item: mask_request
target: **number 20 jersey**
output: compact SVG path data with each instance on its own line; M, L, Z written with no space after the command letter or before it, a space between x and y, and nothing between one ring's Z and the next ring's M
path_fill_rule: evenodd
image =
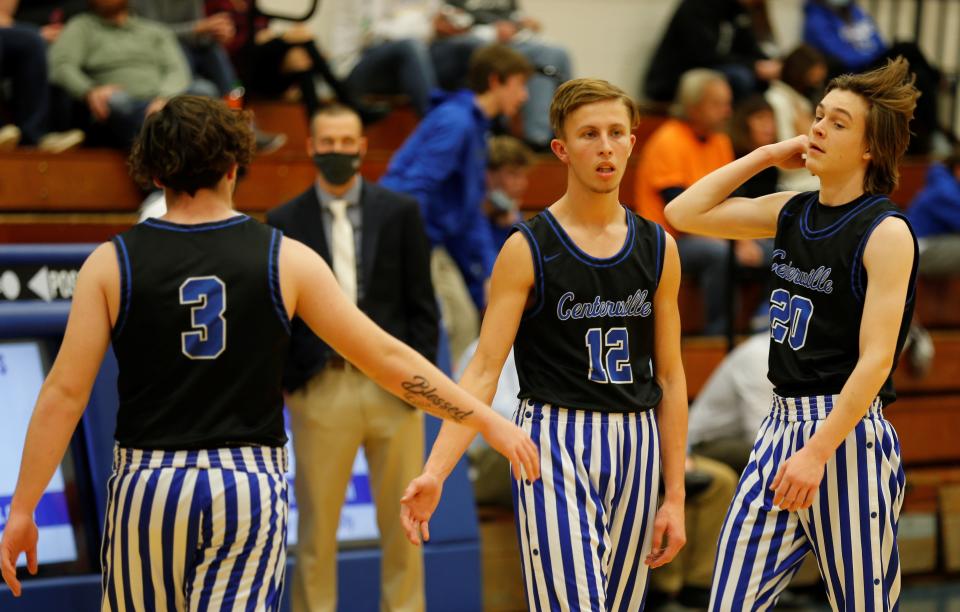
M245 215L218 222L184 226L151 218L114 238L122 278L120 307L113 333L113 345L119 365L119 408L115 438L124 447L172 450L254 445L282 446L286 440L282 411L281 374L289 340L289 323L281 301L277 260L282 234Z
M773 288L770 298L770 334L769 377L778 395L790 397L838 394L858 362L861 324L868 279L863 263L864 250L872 231L885 219L892 216L906 220L902 213L886 196L865 194L850 202L839 206L826 206L819 203L819 192L806 192L793 197L784 205L779 217L771 267ZM902 317L900 321L894 361L895 369L913 313L917 264L916 242L914 239L914 260ZM891 370L879 394L885 405L895 399Z
M595 258L580 250L549 211L545 211L515 227L527 240L533 259L535 278L533 292L534 300L522 317L514 345L514 351L522 399L528 398L568 408L623 413L644 411L658 405L663 393L654 376L654 299L663 265L664 235L661 227L626 210L627 237L620 251L610 258Z

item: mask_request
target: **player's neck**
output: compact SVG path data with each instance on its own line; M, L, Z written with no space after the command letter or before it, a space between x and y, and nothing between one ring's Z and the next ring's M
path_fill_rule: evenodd
M173 223L183 224L187 225L219 221L238 215L237 211L233 207L232 199L228 190L219 188L214 190L200 189L192 196L185 192L177 192L165 188L164 193L167 204L167 212L162 218Z
M829 206L836 206L848 203L859 197L864 193L862 173L850 173L839 176L832 176L828 175L820 176L821 183L819 201L823 204Z
M608 193L597 193L589 190L577 183L571 182L566 193L550 208L552 213L559 218L578 225L604 227L623 220L623 210L619 200L619 189Z

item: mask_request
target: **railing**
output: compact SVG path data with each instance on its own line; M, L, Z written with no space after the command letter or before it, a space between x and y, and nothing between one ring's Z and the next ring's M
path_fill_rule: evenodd
M960 66L960 0L862 0L862 5L875 20L886 41L908 40L916 42L931 64L942 70L943 80L939 104L941 124L955 135L960 134Z

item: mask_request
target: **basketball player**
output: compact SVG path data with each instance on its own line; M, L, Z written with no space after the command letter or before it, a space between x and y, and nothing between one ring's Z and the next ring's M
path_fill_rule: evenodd
M168 211L164 218L145 221L94 250L80 272L62 347L41 392L27 434L19 478L0 548L3 578L18 597L22 589L14 571L18 556L26 552L29 572L37 572L35 507L63 454L84 407L103 356L111 340L119 362L119 406L114 464L101 554L104 610L279 609L284 574L287 506L281 376L292 316L300 316L323 340L380 385L427 412L481 430L496 448L523 466L527 477L538 475L536 450L526 434L453 384L425 359L378 328L345 297L329 269L313 250L232 209L232 196L239 168L250 162L254 140L247 117L214 100L180 95L147 119L130 158L133 173L164 188Z
M907 64L902 58L870 73L840 76L830 83L808 134L759 149L701 179L666 207L669 221L683 231L734 239L775 237L772 292L770 299L771 339L768 376L775 386L771 413L763 423L729 511L718 546L711 600L711 610L757 610L771 608L808 552L815 554L834 610L896 610L901 582L896 535L905 484L897 436L881 409L895 399L891 376L905 339L914 304L917 244L907 220L886 196L897 186L899 163L909 142L909 127L918 94ZM767 167L794 168L804 166L821 180L820 192L777 193L754 199L726 198L741 183Z
M529 609L640 610L643 606L649 569L670 561L685 542L683 508L687 395L680 356L678 298L680 270L676 243L661 227L630 212L618 200L618 188L636 137L632 133L639 116L634 102L621 90L602 80L577 79L558 87L551 107L552 151L567 167L567 192L546 210L518 227L505 244L493 270L490 299L475 355L465 370L460 384L479 398L492 399L504 361L513 344L521 392L515 420L539 446L544 479L517 481L512 492ZM402 514L411 542L429 538L427 522L438 500L441 486L474 434L462 426L444 426L421 476L412 482L404 496ZM661 462L666 493L658 510Z

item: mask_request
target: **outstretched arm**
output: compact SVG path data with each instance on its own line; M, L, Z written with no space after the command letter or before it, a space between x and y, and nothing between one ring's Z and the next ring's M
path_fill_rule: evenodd
M803 448L782 464L770 488L775 491L774 504L785 510L806 509L812 504L820 485L826 464L864 415L891 371L914 258L914 244L912 235L904 220L889 217L877 226L868 240L863 257L863 264L869 277L860 328L860 350L857 364L841 390L838 400L830 414Z
M459 387L424 357L377 326L342 293L333 274L319 255L299 242L284 237L280 257L281 288L288 310L292 307L314 332L338 353L357 367L380 386L414 406L442 419L460 424L483 434L490 445L516 465L524 467L528 474L538 474L538 453L535 445L519 428L497 414L490 407Z
M699 180L671 201L665 209L666 218L673 227L684 232L729 239L747 239L771 237L775 235L779 213L783 206L795 193L791 192L780 192L757 198L728 197L732 192L754 175L769 167L798 168L803 166L802 154L806 152L807 136L798 136L788 140L758 148L749 154L714 171Z
M532 255L524 237L515 232L507 241L497 259L492 276L489 305L484 317L477 349L460 380L460 386L485 403L491 402L496 392L500 374L516 333L533 284L534 276ZM445 422L428 458L423 474L410 484L402 501L402 521L411 542L418 545L421 535L425 541L429 539L428 521L437 505L443 484L471 442L474 434L471 430L450 422ZM527 478L534 479L539 477L539 466L535 472L524 466ZM514 476L520 478L519 466L514 464Z
M114 248L110 243L97 248L83 265L78 277L63 341L54 364L41 389L27 430L19 476L0 548L0 567L3 577L15 596L20 596L21 588L16 576L16 563L19 555L26 552L30 574L37 571L37 529L33 517L37 504L65 453L74 430L87 404L92 387L109 342L111 329L119 299L119 271Z
M655 327L654 352L655 375L663 393L660 405L656 408L665 496L655 520L652 549L645 562L653 568L666 564L674 558L686 541L684 518L685 491L684 487L688 407L686 382L681 357L678 297L681 272L678 252L675 240L664 231L666 239L663 271L654 299Z

